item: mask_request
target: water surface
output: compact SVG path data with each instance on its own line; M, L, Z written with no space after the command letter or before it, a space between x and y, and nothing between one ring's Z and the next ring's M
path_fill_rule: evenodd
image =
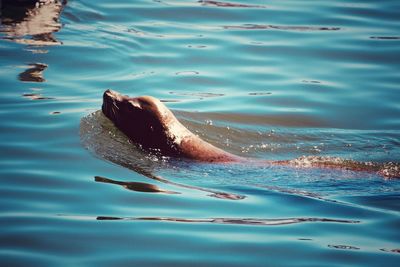
M9 266L119 266L141 265L202 266L348 266L397 266L400 258L400 205L400 179L386 179L375 172L356 172L343 169L305 168L270 166L200 164L177 159L158 158L137 149L99 112L102 93L108 87L129 95L151 95L161 99L187 127L208 141L235 154L265 160L295 159L303 156L334 157L361 162L400 162L400 30L398 1L234 1L97 1L71 0L63 4L58 3L20 8L3 1L0 31L0 104L0 147L1 151L0 254L2 264Z

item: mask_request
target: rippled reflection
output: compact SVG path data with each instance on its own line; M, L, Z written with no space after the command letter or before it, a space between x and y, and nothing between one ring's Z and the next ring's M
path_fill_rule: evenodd
M26 98L33 100L50 100L55 98L43 96L41 94L33 93L26 93L22 95L25 99ZM55 113L53 114L57 114L59 113Z
M61 44L61 42L57 40L53 34L61 29L61 25L59 18L62 10L67 1L48 1L42 0L40 1L3 1L2 11L1 16L2 24L0 31L6 34L5 38L20 43L32 45L54 45Z
M48 65L41 63L33 63L35 64L30 64L28 69L23 72L19 74L19 79L20 81L29 82L44 82L45 80L45 78L43 76L43 71L47 69Z

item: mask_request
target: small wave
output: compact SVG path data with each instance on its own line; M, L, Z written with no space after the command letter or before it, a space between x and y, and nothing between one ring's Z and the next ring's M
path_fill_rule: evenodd
M296 189L290 188L284 188L282 187L265 185L257 184L256 187L263 188L273 191L287 194L294 195L311 198L333 203L339 203L339 201L332 199L326 198L321 195L316 193L303 190Z
M328 245L329 248L339 249L352 250L359 250L360 248L354 246L346 245Z
M255 96L261 96L270 95L273 93L269 92L255 92L251 93L248 93L248 95Z
M374 39L385 40L400 40L400 37L396 36L371 36L370 39Z
M166 103L177 103L182 102L182 100L174 99L160 99L161 102Z
M200 49L207 48L207 46L205 45L189 45L186 47L191 48L195 48Z
M233 29L254 30L265 30L272 29L279 30L300 31L337 31L341 29L340 27L325 27L305 26L288 26L270 25L250 24L243 24L245 25L233 26L223 26L224 29Z
M328 223L334 223L355 224L360 223L360 221L354 220L332 219L326 218L315 218L309 217L293 218L271 219L235 218L220 218L198 219L177 218L173 217L134 217L136 218L128 217L117 217L99 216L96 220L134 220L157 221L173 222L186 223L202 223L223 224L246 225L271 226L275 226L292 224L301 223L311 222Z
M159 34L155 34L147 32L133 28L128 28L126 31L135 35L138 37L144 37L159 38L163 38L166 36Z
M198 2L205 6L213 6L222 7L241 8L266 8L266 6L258 5L253 5L243 4L228 2L216 1L200 0Z
M309 83L316 84L320 84L321 82L317 80L302 80L303 83Z
M168 93L171 94L181 96L191 96L196 97L205 98L220 97L225 95L220 93L200 92L176 92L172 91Z
M175 75L197 75L201 74L197 71L179 71L181 72L176 72Z

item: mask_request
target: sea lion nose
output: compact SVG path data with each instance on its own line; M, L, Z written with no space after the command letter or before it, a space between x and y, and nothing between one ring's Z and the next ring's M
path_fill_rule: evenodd
M120 101L121 97L119 93L115 91L108 89L104 92L103 97L103 101L102 110L105 115L109 118L111 119L115 117L116 108L117 110L118 108L117 103Z

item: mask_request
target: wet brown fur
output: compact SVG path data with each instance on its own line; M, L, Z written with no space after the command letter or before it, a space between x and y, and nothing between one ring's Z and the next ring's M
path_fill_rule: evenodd
M150 96L144 96L133 98L123 95L111 90L105 90L103 97L102 111L113 123L135 143L145 149L168 156L189 158L189 159L207 162L232 162L241 161L242 158L229 153L210 144L191 132L179 122L172 112L159 100Z

